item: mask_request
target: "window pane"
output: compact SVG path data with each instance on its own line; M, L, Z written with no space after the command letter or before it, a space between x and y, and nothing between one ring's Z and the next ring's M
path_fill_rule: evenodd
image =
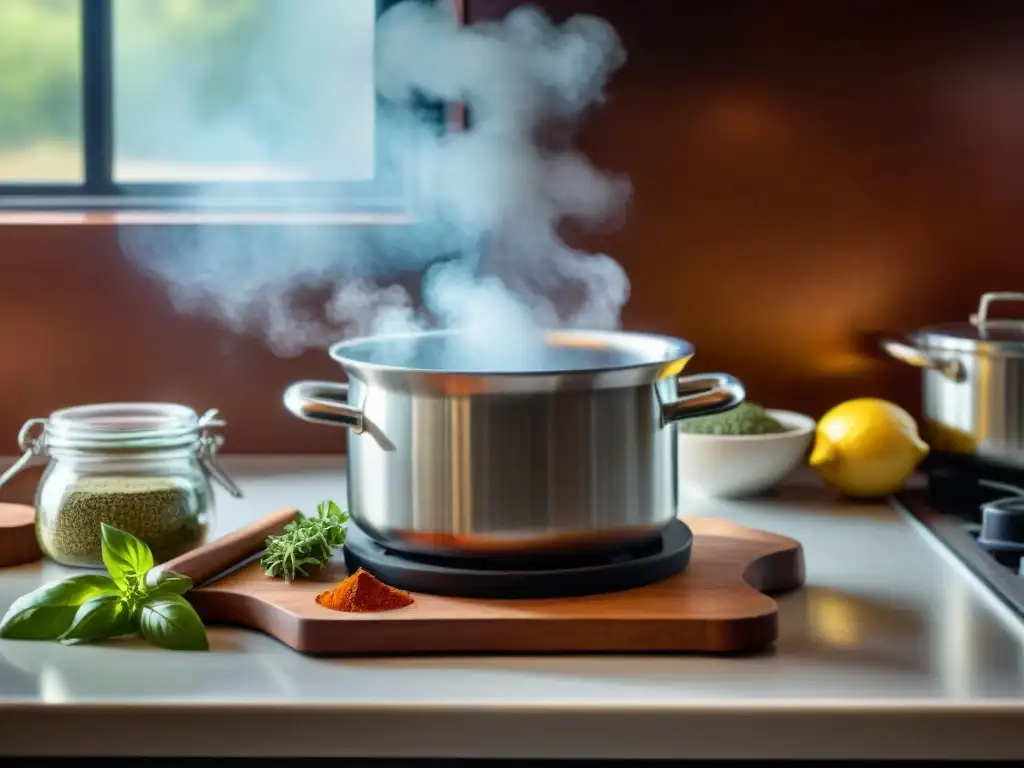
M115 146L115 179L122 182L285 180L368 180L374 176L374 121L373 34L376 0L114 0Z
M84 173L81 134L81 8L79 0L0 0L0 183L33 182L62 182L81 183Z

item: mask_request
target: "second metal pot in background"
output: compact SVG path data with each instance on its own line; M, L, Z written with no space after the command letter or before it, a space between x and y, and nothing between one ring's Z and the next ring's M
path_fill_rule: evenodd
M989 292L982 296L976 313L965 322L942 324L921 329L902 340L886 339L881 344L887 354L903 362L923 370L922 435L934 451L973 455L981 459L1024 467L1024 320L993 318L993 305L1002 302L1024 302L1024 292Z

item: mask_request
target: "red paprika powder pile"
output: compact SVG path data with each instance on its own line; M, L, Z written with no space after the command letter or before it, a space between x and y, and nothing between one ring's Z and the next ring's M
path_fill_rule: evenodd
M415 601L409 593L386 585L371 574L360 568L331 589L317 595L316 602L325 608L348 612L372 612L392 610L410 605Z

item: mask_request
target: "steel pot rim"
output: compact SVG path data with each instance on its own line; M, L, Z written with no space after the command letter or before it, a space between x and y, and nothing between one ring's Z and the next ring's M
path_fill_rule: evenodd
M369 359L382 345L415 343L459 337L458 331L434 330L420 332L364 336L334 343L329 349L329 356L342 366L350 378L393 391L428 394L521 394L600 389L645 385L680 374L695 353L695 347L689 342L672 336L625 331L556 330L543 332L542 337L547 345L622 355L622 360L612 365L510 370L450 369L412 365L401 365Z
M550 331L544 335L549 342L588 349L606 349L615 344L634 352L633 360L616 366L514 371L495 373L483 370L457 371L402 366L369 360L356 360L346 353L362 345L441 338L454 335L450 330L362 337L335 343L328 354L346 370L350 383L322 381L298 381L289 386L282 397L286 408L300 419L345 427L359 434L370 426L363 417L366 398L381 396L375 390L414 396L467 398L477 396L542 396L557 393L648 387L672 378L677 388L671 393L654 388L660 404L662 426L682 419L726 411L742 403L746 395L741 381L726 373L709 373L681 376L682 371L695 352L693 345L681 339L663 335L618 331L573 331ZM647 349L647 358L636 359L636 349Z
M482 370L412 366L367 361L345 354L362 347L437 339L456 338L464 334L458 331L437 330L362 336L336 342L329 347L329 356L348 369L371 371L399 371L415 374L456 374L462 376L486 377L499 376L532 377L659 367L692 357L695 347L688 341L667 335L627 331L583 330L572 329L543 331L540 335L547 345L565 348L585 348L607 350L638 355L632 360L608 366L551 368L522 370ZM658 355L648 354L646 359L640 359L638 354L640 345L660 347L665 353Z

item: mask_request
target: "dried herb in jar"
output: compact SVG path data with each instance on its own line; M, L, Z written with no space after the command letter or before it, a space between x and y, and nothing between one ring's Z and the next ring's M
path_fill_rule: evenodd
M49 520L40 515L37 519L37 536L44 551L59 562L70 565L93 566L102 565L101 523L105 523L138 537L149 546L157 562L162 562L202 544L208 528L205 500L198 499L195 490L185 489L165 478L117 478L105 477L84 480L70 487L60 503L58 511Z

